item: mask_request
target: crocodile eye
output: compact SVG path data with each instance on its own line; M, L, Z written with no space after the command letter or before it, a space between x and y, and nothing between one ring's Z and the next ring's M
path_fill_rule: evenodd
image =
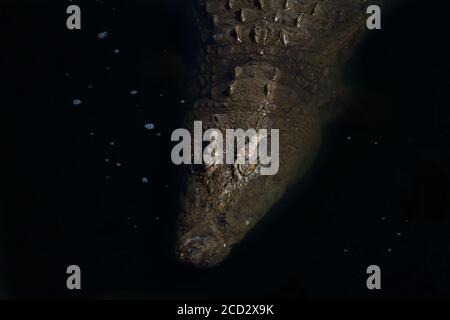
M247 163L243 164L238 164L238 168L239 172L242 176L246 176L246 177L252 174L255 170L257 166L254 164L250 164Z

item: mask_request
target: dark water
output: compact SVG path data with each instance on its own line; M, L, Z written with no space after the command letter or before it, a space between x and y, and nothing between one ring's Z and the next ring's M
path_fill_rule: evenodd
M356 97L348 114L324 129L323 143L318 159L308 174L246 238L220 268L209 270L194 270L178 265L171 255L177 210L179 171L170 161L170 135L190 103L186 95L190 73L198 52L198 41L189 3L185 1L73 1L82 8L82 31L68 31L65 26L67 1L59 4L43 1L2 2L0 11L3 48L0 54L4 74L2 107L4 134L0 229L0 295L18 298L33 297L145 298L262 297L287 298L373 298L450 297L450 217L450 111L448 107L449 71L446 16L450 5L435 1L437 10L425 10L420 1L404 1L383 14L383 29L369 35L346 68L348 84L354 87ZM83 291L73 293L66 289L66 267L72 264L81 266ZM382 268L382 290L375 292L366 289L366 268L373 263ZM97 34L107 31L106 37L100 40ZM144 128L148 123L156 126L151 130ZM81 100L81 105L72 105L75 99Z

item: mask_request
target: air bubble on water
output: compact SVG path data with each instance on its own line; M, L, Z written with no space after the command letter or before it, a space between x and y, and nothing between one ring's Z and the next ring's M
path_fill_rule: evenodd
M147 177L143 177L142 179L142 183L146 184L147 182L148 184L149 180Z
M388 252L392 252L392 249L390 248L387 249Z
M348 140L350 141L352 138L351 136L348 136L347 139Z
M396 234L398 237L402 236L402 233L401 232L397 232Z
M120 51L119 49L115 49L114 52L115 53L117 54L121 52Z
M121 167L123 165L119 162L117 162L116 165L117 167Z
M156 126L152 123L148 123L143 126L148 130L153 130L155 127Z
M110 146L114 146L115 144L115 142L114 141L110 141L109 144Z
M138 91L137 90L134 90L130 91L130 94L133 95L137 95L138 93Z
M348 249L344 249L344 253L348 253L350 251Z
M107 158L106 157L105 162L110 162L110 160L111 159Z
M108 33L107 31L103 31L105 32L101 32L98 34L98 38L100 39L103 39L107 37Z
M184 104L185 102L185 100L180 100L180 103Z
M158 96L163 97L164 97L164 94L162 93Z
M73 105L81 105L82 101L79 99L74 99L73 101Z
M90 136L94 136L96 134L94 132L90 132L89 134Z
M384 217L381 217L381 220L384 220L382 221L386 220L386 217L382 216Z

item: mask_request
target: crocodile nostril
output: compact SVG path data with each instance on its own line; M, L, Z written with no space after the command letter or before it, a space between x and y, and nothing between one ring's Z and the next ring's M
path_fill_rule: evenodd
M205 247L206 249L207 245L208 237L195 237L186 240L180 245L179 252L179 259L183 262L189 264L196 265L200 265L204 259Z
M177 255L179 260L183 263L197 267L204 267L206 268L218 265L228 254L229 250L226 245L220 243L219 239L214 238L211 236L195 236L191 237L185 238L179 242Z
M203 237L198 236L188 239L184 242L184 246L185 246L189 248L200 248L208 241L208 237Z

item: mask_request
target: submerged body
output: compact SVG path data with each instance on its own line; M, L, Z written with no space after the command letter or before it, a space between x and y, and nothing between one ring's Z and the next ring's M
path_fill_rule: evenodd
M177 243L177 256L183 261L198 267L209 267L217 265L225 259L234 245L262 218L283 195L288 187L305 173L313 161L320 144L321 129L325 121L320 108L331 103L338 93L339 69L347 59L365 27L366 7L363 0L335 0L331 1L293 0L207 0L198 2L196 9L203 45L195 78L196 84L196 102L186 118L186 127L192 130L194 121L202 121L204 130L215 128L220 130L231 129L279 129L280 165L278 173L272 176L259 174L258 165L250 167L226 164L207 166L197 165L187 166L186 171Z

